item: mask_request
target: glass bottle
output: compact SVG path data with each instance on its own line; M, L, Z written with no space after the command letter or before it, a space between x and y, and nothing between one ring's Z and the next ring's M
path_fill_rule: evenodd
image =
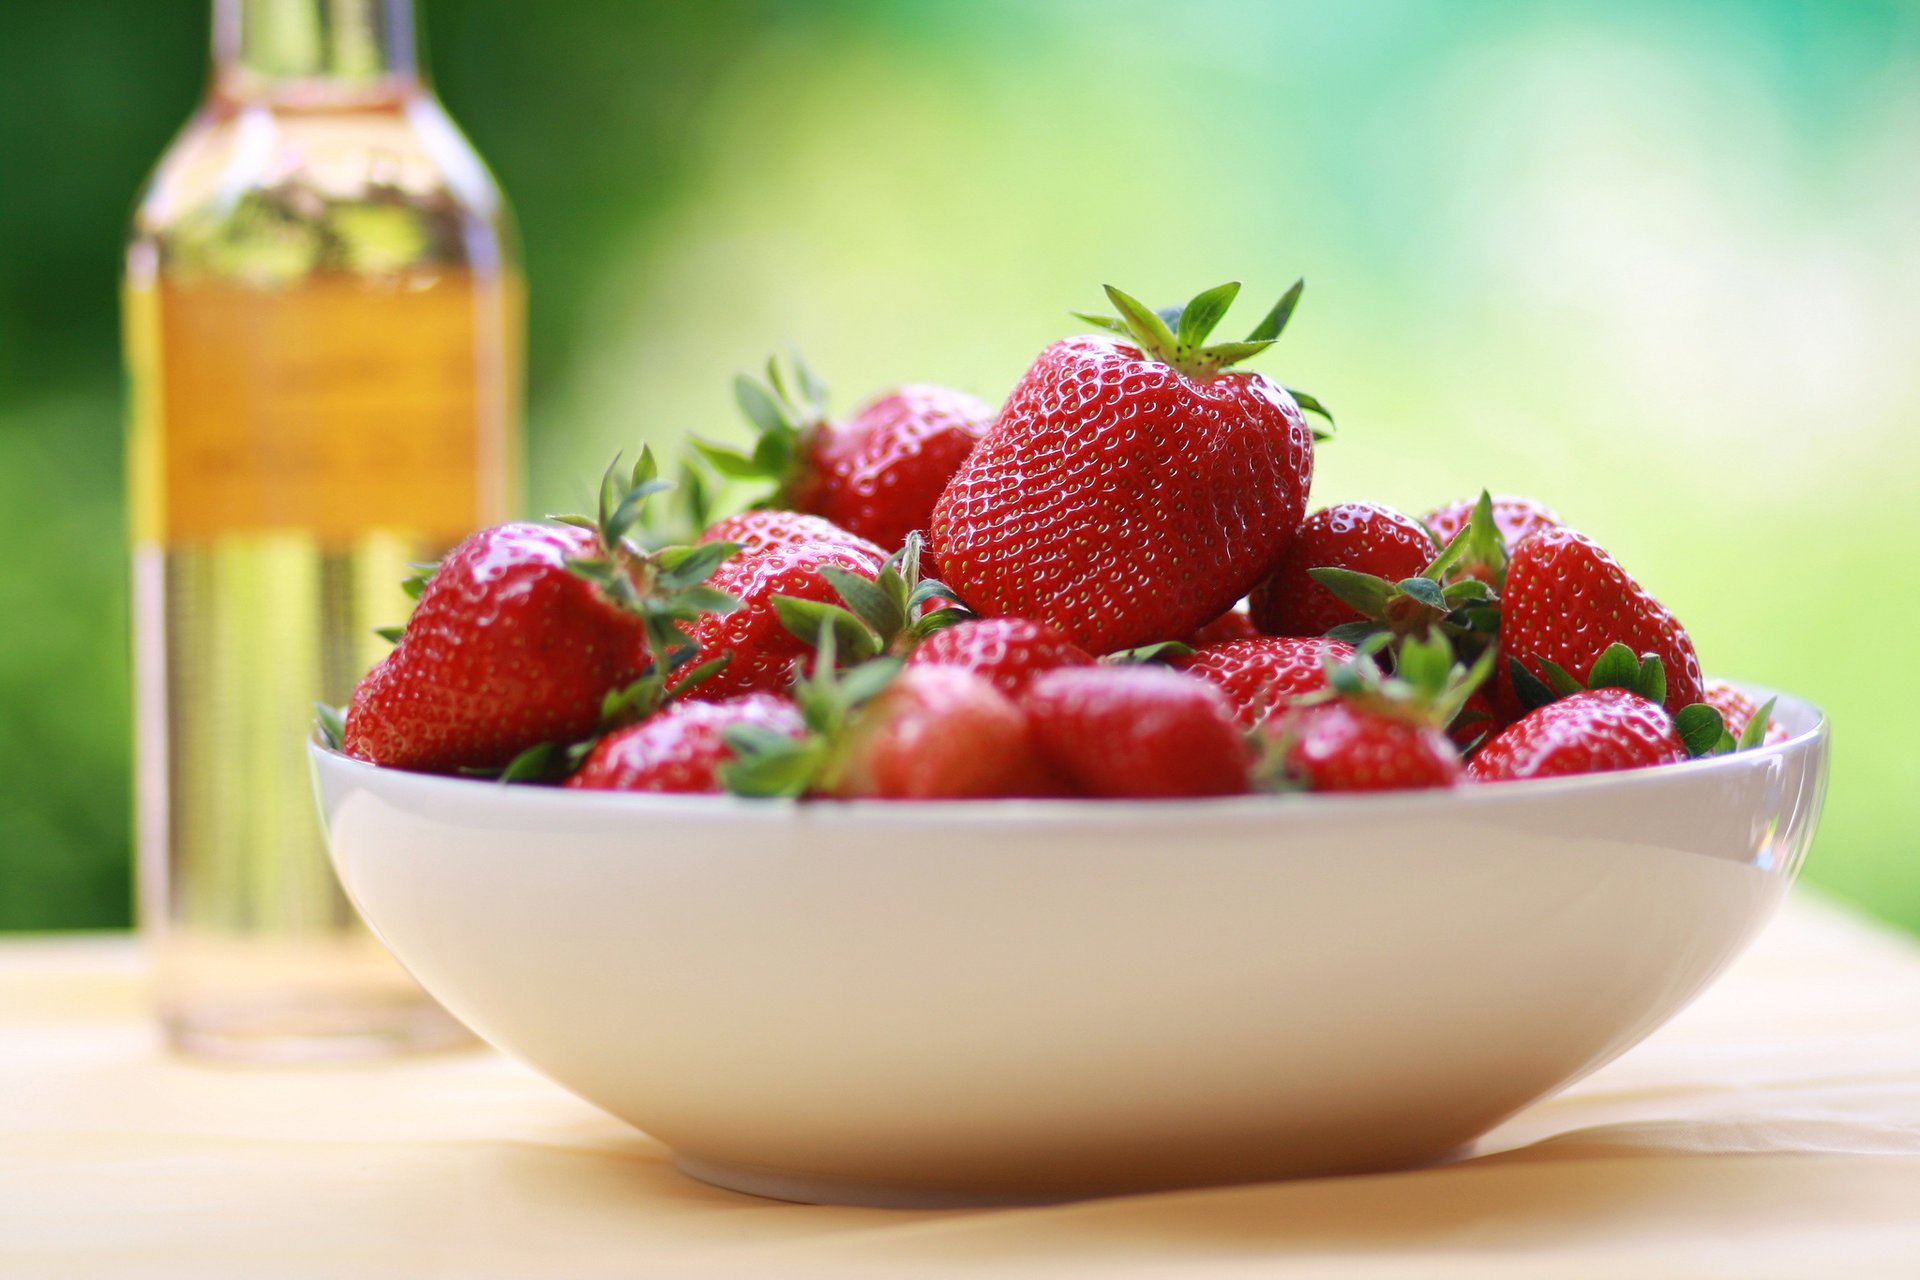
M136 825L142 924L154 953L159 1013L169 1043L187 1052L240 1059L351 1056L454 1043L464 1036L365 932L332 876L314 808L304 748L315 700L338 704L387 646L372 629L404 620L409 604L399 585L410 562L432 559L469 530L507 518L518 475L522 294L499 190L415 69L409 0L214 0L213 70L204 102L161 160L136 210L126 265L125 322L130 388L129 474L134 606Z

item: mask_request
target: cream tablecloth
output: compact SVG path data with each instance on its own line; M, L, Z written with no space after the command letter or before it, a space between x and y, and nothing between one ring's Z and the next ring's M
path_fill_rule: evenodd
M1485 1141L1475 1158L1441 1169L1003 1211L903 1212L785 1205L705 1187L674 1172L662 1148L499 1056L483 1051L375 1066L238 1070L162 1057L144 1016L140 954L125 938L0 942L0 1277L546 1277L966 1275L1072 1276L1771 1277L1920 1277L1920 947L1802 895L1728 977L1668 1029L1569 1093L1524 1113Z

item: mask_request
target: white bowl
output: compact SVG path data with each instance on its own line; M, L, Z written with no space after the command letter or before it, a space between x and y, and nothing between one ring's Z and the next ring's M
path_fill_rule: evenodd
M1432 1163L1638 1042L1698 994L1759 929L1782 899L1811 842L1824 790L1829 733L1817 708L1783 697L1776 712L1793 740L1731 756L1635 772L1373 797L1260 797L1174 802L795 803L550 790L381 770L315 747L316 776L340 879L371 925L426 988L484 1038L672 1147L685 1172L728 1187L791 1200L911 1206L1022 1202Z

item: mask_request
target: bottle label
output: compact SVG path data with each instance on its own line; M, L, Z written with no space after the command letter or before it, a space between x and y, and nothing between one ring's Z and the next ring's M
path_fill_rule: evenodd
M510 307L505 288L458 273L415 287L320 277L281 290L170 280L129 292L127 349L133 365L133 529L138 539L170 545L267 530L298 530L326 544L345 544L377 528L399 530L450 543L478 526L504 517L514 334L508 331Z

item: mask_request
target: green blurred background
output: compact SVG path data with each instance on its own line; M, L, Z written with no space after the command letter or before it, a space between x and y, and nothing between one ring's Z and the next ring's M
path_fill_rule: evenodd
M1536 494L1603 541L1688 623L1709 670L1793 689L1827 705L1837 722L1835 779L1810 878L1886 918L1920 930L1920 765L1909 724L1920 681L1899 648L1920 626L1905 555L1920 483L1920 9L1909 3L1189 3L839 3L427 0L421 18L441 94L495 168L520 215L531 287L531 507L568 503L613 449L731 427L727 377L791 341L851 400L891 380L943 380L995 398L1107 280L1164 303L1232 277L1264 301L1305 273L1307 302L1268 367L1325 397L1344 430L1321 454L1315 503L1368 496L1415 510L1486 487ZM116 291L120 239L134 192L199 93L207 22L202 0L12 0L0 9L0 738L0 929L116 926L129 919L128 730Z

